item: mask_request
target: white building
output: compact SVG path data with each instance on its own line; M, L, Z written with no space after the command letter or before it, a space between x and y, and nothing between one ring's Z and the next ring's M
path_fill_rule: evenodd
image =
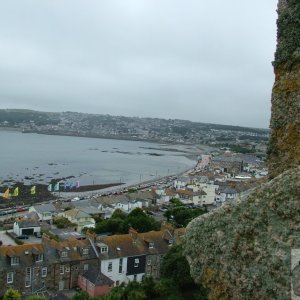
M36 233L40 233L41 229L40 224L38 220L30 219L24 219L26 218L15 221L13 227L13 231L17 236L24 235L33 235Z

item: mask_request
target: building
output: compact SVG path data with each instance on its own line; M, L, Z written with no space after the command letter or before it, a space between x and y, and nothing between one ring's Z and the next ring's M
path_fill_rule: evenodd
M34 219L30 219L22 218L24 219L19 219L15 221L13 227L13 231L17 236L24 235L33 235L36 233L40 233L41 229L40 223L38 220Z
M31 206L29 209L29 212L36 212L38 215L40 221L48 221L52 220L55 215L57 215L58 211L51 203L46 203L48 204L43 204Z
M79 209L75 208L74 209L68 210L64 212L59 214L59 215L64 217L66 218L71 222L75 224L77 224L77 231L80 232L81 232L83 228L94 228L95 226L95 220L87 213Z
M107 294L110 291L114 284L114 282L109 278L103 274L96 268L84 272L84 274L78 276L78 285L82 290L87 292L92 298L100 296Z

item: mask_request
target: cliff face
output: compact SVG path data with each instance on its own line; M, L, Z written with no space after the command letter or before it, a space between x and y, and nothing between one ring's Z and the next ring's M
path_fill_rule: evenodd
M291 249L300 247L300 88L300 0L279 0L278 9L278 42L274 61L275 81L272 93L271 135L268 151L268 162L271 181L263 185L245 201L227 205L194 220L188 225L186 236L185 252L190 264L192 277L198 282L211 289L209 299L290 299L291 281Z
M268 150L268 161L270 177L273 178L285 170L300 164L300 4L299 0L283 0L278 3L277 38L277 48L274 63L275 81L272 93L272 113L270 126L271 128L271 135Z

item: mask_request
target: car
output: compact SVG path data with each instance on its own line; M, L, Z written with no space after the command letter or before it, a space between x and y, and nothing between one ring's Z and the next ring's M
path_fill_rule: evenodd
M21 235L16 237L18 239L28 239L29 238L28 235Z
M35 232L34 235L36 238L41 238L42 236L43 235L39 232Z
M2 240L0 240L0 246L4 245L3 244Z

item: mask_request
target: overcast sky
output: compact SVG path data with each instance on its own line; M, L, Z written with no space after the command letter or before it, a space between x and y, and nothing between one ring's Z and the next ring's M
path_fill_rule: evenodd
M205 1L201 0L21 0L0 0L0 108L23 108L47 111L73 111L116 115L173 118L204 122L268 128L269 124L271 92L274 76L271 64L276 46L276 12L277 0L226 0Z

